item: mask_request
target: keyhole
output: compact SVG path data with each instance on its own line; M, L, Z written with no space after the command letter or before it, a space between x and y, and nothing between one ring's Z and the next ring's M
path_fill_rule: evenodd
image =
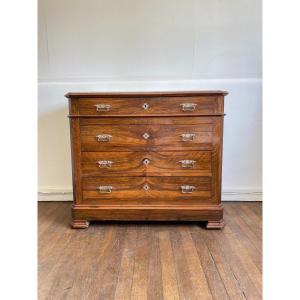
M143 134L144 139L148 139L150 136L147 132Z
M143 187L144 190L147 191L151 188L150 187L148 184L145 184Z
M143 162L146 166L147 165L150 163L150 160L146 158L146 159L143 160Z
M146 103L144 103L143 106L143 107L146 111L150 106Z

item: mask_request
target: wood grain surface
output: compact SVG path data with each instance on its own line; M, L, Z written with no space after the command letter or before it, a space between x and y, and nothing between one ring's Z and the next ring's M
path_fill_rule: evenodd
M207 228L215 229L224 227L223 210L221 202L222 148L224 109L224 96L228 93L223 91L196 91L190 92L126 93L68 93L71 137L74 201L72 208L72 227L78 229L87 229L91 220L166 220L207 221Z
M261 203L251 202L224 202L224 218L228 225L222 230L205 230L205 223L197 222L193 223L149 222L95 222L87 230L73 230L69 227L71 202L45 202L39 204L39 253L38 273L39 283L38 295L40 300L56 299L91 300L136 299L140 300L185 299L199 300L204 299L262 299L262 228Z
M171 125L167 126L159 125L112 125L90 126L81 126L81 147L82 151L116 151L123 150L130 151L135 150L144 151L147 149L159 147L163 147L163 149L176 149L178 148L183 150L188 149L203 149L205 146L207 150L211 150L213 136L212 129L212 125L201 124L197 126L185 125ZM183 141L182 134L195 134L194 139L190 141ZM107 141L98 141L98 135L111 135L111 140ZM145 133L148 136L145 138Z
M207 151L151 151L145 152L141 151L131 152L101 152L82 152L82 177L91 176L123 176L124 172L130 176L211 176L211 152ZM99 165L98 161L108 161L112 163L108 166L106 165ZM187 165L183 162L186 160L194 160L193 165Z
M132 97L128 97L120 99L107 97L105 98L92 99L81 97L79 105L79 115L95 115L99 116L112 115L162 115L179 114L192 115L199 114L222 113L219 109L218 100L218 95L211 95L207 96L165 97L159 97L159 96L143 98L142 96ZM109 110L105 111L97 111L96 104L109 105ZM192 110L183 110L182 105L185 104L195 104L195 108ZM144 107L146 104L146 110Z
M83 203L85 204L92 203L101 205L105 204L132 205L146 204L147 205L173 205L185 205L194 204L198 205L205 204L211 204L211 177L100 177L96 178L92 177L83 179ZM195 190L191 193L182 193L181 188L184 185L190 185L195 187ZM111 193L100 193L98 189L99 186L111 186ZM148 190L144 190L146 186Z

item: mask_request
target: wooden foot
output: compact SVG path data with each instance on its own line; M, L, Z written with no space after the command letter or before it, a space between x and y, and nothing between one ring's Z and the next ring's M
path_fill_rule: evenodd
M71 225L73 229L85 229L89 227L89 221L85 220L72 220L72 221Z
M208 221L206 228L209 229L222 229L225 225L225 221L224 223L223 219L222 219L218 221Z

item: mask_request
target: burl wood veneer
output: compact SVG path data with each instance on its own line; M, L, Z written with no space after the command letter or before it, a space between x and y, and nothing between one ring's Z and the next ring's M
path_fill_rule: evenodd
M74 202L72 208L72 228L88 228L90 220L168 220L207 221L207 228L220 228L224 226L221 199L222 154L224 106L224 97L228 93L223 91L201 91L197 92L115 93L68 93L71 137Z

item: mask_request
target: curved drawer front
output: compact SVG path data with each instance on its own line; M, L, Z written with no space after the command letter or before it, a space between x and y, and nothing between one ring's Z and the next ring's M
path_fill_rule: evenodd
M212 195L211 188L211 177L125 177L113 177L111 178L103 177L97 178L83 178L83 202L87 204L110 205L117 205L121 204L128 205L180 205L193 204L197 205L202 204L210 204Z
M211 176L211 151L175 151L143 152L136 151L138 152L82 152L82 172L83 176L124 176L124 174L128 174L128 176Z
M213 136L211 124L204 124L200 126L184 125L111 125L89 126L81 126L81 147L82 151L112 151L117 150L126 151L141 151L153 148L175 149L180 150L188 149L190 150L194 149L211 150L212 146L212 140Z
M217 96L193 96L189 97L141 97L137 98L133 97L127 97L119 99L106 97L89 99L90 98L81 98L79 102L79 114L82 115L108 116L115 115L172 115L186 115L209 114L215 114L222 113L222 104Z

